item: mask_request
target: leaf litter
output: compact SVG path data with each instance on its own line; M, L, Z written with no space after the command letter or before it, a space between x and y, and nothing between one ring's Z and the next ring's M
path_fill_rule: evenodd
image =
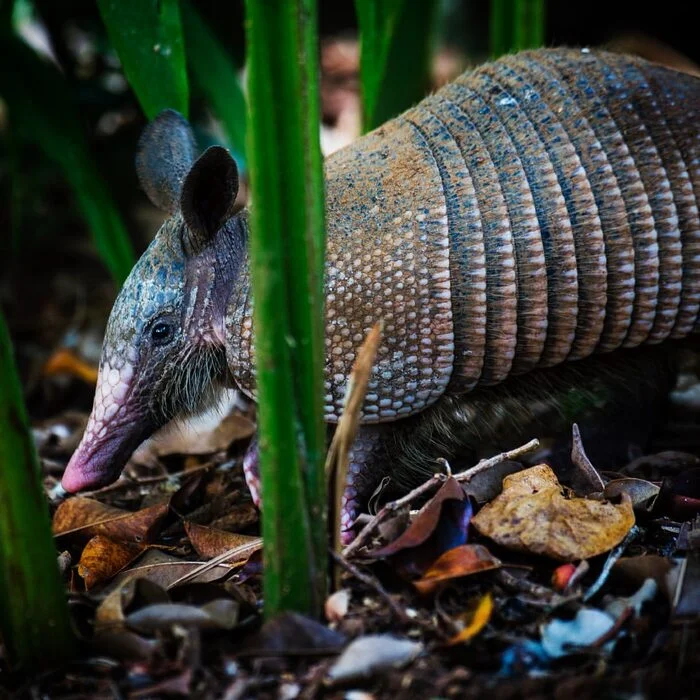
M501 453L457 474L445 462L437 475L396 501L382 502L357 525L358 536L336 555L338 587L325 602L325 624L291 613L262 624L262 564L258 516L243 480L240 462L251 434L251 412L238 406L230 415L212 422L210 433L167 432L132 459L125 479L91 495L67 498L54 509L53 525L73 615L86 651L70 673L44 677L38 684L48 697L106 694L116 687L125 697L179 696L216 697L477 697L496 688L507 696L560 697L575 690L582 697L598 697L613 685L631 697L640 688L670 692L675 678L690 678L695 671L689 661L700 649L696 625L700 615L700 538L698 456L669 448L619 465L618 471L600 470L588 459L579 431L572 425L572 468L564 485L550 467L527 460L537 441ZM52 490L59 475L53 464L67 459L84 425L84 416L68 414L37 429L35 436L45 462L47 490ZM335 451L341 468L354 425L349 421ZM361 395L365 379L355 382Z

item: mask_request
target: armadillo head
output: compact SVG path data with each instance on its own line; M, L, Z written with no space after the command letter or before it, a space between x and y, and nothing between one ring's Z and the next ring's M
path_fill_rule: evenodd
M140 143L137 164L140 181L152 201L171 215L131 272L112 309L104 341L93 408L82 441L69 462L61 484L69 492L106 485L116 479L136 446L173 417L201 410L228 376L225 359L224 316L229 291L245 260L246 216L231 214L239 185L235 162L224 148L211 147L195 163L194 142L188 123L178 114L167 110L148 127Z

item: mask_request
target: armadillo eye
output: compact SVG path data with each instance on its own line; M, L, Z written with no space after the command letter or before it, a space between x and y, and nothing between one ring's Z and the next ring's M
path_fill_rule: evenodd
M171 338L173 334L172 326L169 324L161 321L154 324L151 330L151 336L153 341L158 344L163 344L168 342Z

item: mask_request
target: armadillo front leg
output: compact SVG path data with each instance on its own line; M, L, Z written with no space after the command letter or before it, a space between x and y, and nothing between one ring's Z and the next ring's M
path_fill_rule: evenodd
M359 508L365 504L381 481L382 476L388 472L389 457L386 445L387 428L383 426L362 426L350 451L347 478L341 505L341 517L342 541L345 545L353 538L352 525L358 514ZM245 478L255 505L261 507L262 499L259 469L259 458L257 438L253 438L245 455L243 465Z

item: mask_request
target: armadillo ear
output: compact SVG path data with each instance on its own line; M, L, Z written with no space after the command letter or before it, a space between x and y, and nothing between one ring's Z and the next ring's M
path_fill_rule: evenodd
M177 112L169 109L162 112L147 126L139 141L136 159L136 169L142 187L154 205L171 214L177 213L184 179L190 170L195 157L195 142L190 125L184 117Z
M233 214L234 205L238 191L239 182L237 165L227 150L219 146L212 146L205 151L195 163L185 179L180 202L180 207L187 227L185 244L189 252L197 253L203 249Z

